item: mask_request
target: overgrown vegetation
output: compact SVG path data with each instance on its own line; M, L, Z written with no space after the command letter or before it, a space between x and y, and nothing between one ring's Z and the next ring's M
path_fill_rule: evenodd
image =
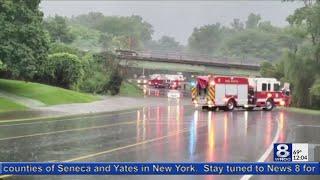
M119 89L121 85L122 79L122 75L120 72L120 65L116 61L114 55L109 53L99 53L97 54L89 54L84 58L85 64L85 75L83 81L80 85L80 89L85 92L104 94L111 93L109 94L115 95L119 93Z
M293 35L300 34L299 38L302 39L302 43L295 43L294 48L288 49L277 64L273 65L269 63L264 63L261 69L261 74L264 76L276 77L280 78L284 81L290 82L293 95L293 102L295 106L309 108L320 108L320 32L320 4L318 1L313 4L308 4L304 7L296 10L294 14L288 17L287 19L290 24L290 29Z

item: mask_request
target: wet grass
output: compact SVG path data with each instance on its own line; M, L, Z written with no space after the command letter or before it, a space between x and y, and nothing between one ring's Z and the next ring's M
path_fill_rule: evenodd
M288 111L290 111L294 112L307 114L314 115L320 115L320 110L316 110L308 109L300 108L290 107L292 108L287 108Z
M16 103L4 98L0 97L0 112L13 111L24 110L28 108L24 106Z
M96 96L95 96L65 89L46 85L37 83L26 82L22 81L10 80L0 79L0 90L20 96L32 99L37 100L47 105L67 104L74 103L83 103L90 102L100 99Z
M141 89L140 89L135 85L131 83L125 82L123 82L120 89L120 95L123 96L139 97L143 96L143 93Z

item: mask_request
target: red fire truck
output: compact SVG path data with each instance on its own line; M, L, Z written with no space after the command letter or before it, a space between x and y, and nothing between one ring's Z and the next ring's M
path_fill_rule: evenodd
M153 74L155 75L151 75L150 78L149 82L148 83L149 86L152 86L156 88L165 88L167 87L166 78L164 75L160 74Z
M184 89L186 85L185 79L183 75L181 74L152 74L154 75L150 75L150 79L148 83L149 86L152 86L156 88L161 88L178 89Z
M198 76L196 79L196 85L192 89L192 102L196 107L200 106L204 109L208 109L213 110L217 108L230 111L237 107L243 108L249 110L251 110L257 107L261 108L268 111L272 110L276 106L289 106L291 102L290 92L288 83L280 90L280 82L273 78L254 78L231 76L210 76Z
M182 74L168 75L170 74L166 75L165 75L167 80L168 88L173 89L185 89L185 78Z

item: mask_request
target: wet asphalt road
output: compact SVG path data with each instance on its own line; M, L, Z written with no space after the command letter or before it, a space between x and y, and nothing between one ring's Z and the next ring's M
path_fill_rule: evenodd
M196 110L191 106L185 106L176 101L170 101L167 106L156 106L110 114L101 114L82 117L65 118L52 120L31 121L8 123L0 123L0 161L66 161L70 162L83 161L104 162L109 161L132 162L199 162L256 161L260 160L274 139L278 142L293 142L306 140L305 143L317 143L320 137L305 137L309 126L320 126L319 116L294 113L283 110L275 110L271 112L257 111L248 112L240 110L231 112L212 112ZM15 176L7 179L142 179L163 179L163 176L100 176L96 177L88 176L39 176L19 177ZM242 176L165 176L166 179L238 179ZM272 161L272 155L266 157L266 161ZM266 179L262 177L254 177L254 179ZM272 179L280 179L282 178L273 176Z

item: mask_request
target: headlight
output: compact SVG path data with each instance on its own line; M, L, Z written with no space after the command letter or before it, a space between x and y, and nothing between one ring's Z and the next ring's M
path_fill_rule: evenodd
M285 105L285 101L280 101L280 105L283 106Z
M142 82L147 83L147 80L145 80Z
M137 80L137 83L141 83L141 80Z

